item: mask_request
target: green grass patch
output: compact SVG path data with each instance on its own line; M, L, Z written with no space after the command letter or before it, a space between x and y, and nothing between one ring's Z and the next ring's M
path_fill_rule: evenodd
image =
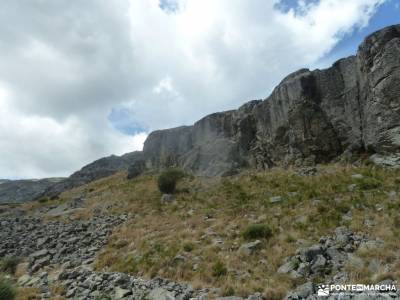
M16 290L11 281L3 276L0 275L0 300L14 300L16 296Z
M244 239L248 240L257 239L262 239L260 238L268 239L272 236L273 232L269 225L265 224L252 224L247 226L244 230L242 234Z

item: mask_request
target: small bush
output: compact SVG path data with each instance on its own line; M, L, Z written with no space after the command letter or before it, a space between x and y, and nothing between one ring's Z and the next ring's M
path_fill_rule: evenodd
M395 228L400 228L400 216L396 215L393 219L393 223Z
M269 239L272 235L272 231L270 227L266 224L252 224L247 226L247 227L243 232L243 237L248 240L262 238Z
M43 197L37 200L39 201L37 202L41 203L45 203L49 201L49 198L45 197Z
M94 299L97 300L111 300L112 298L110 296L103 294L98 296Z
M14 287L11 282L7 279L3 277L0 277L0 300L11 300L15 299L16 293L16 291Z
M175 192L177 182L182 178L184 177L184 172L179 169L169 169L163 172L162 172L158 178L158 187L159 189L162 193L171 194Z
M235 291L233 287L231 286L226 286L228 287L224 287L222 290L222 296L226 297L233 296L235 295Z
M21 260L19 257L10 256L3 258L0 262L0 271L12 274L14 274L16 270L17 265L19 264Z
M187 243L183 245L183 249L185 252L189 252L193 251L194 247L194 245L190 243Z
M212 267L212 275L215 277L221 277L226 275L227 273L227 269L223 262L219 261L217 261Z
M367 177L365 178L364 178L357 180L359 188L362 190L369 190L376 189L382 186L382 182L374 178L371 178Z

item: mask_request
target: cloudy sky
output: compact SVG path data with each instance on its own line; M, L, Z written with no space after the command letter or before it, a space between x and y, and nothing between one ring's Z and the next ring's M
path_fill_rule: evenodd
M400 22L399 0L199 0L1 0L0 5L0 178L29 178L68 175L85 164L103 156L128 152L140 149L147 134L152 130L191 123L208 113L234 108L248 100L265 98L284 76L300 67L317 68L327 67L338 58L352 54L365 35L384 26Z

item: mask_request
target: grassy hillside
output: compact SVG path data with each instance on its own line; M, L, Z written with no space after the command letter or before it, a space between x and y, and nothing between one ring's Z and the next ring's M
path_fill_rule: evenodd
M216 179L203 179L187 176L179 183L174 203L162 204L156 182L157 175L148 174L129 181L124 172L63 194L60 203L85 193L87 200L84 209L75 214L75 218L90 218L92 214L105 212L114 214L129 213L129 220L113 234L108 244L99 254L95 264L96 270L111 270L125 272L146 277L158 276L191 282L194 287L217 287L222 295L238 294L245 295L251 292L259 291L274 298L281 298L288 290L301 283L301 279L293 279L288 275L278 274L277 270L286 257L293 255L299 247L313 244L322 236L331 234L336 227L344 225L356 232L364 232L372 237L381 239L386 243L381 251L355 253L364 263L346 268L354 282L375 282L387 277L400 279L399 245L400 229L400 171L367 166L356 167L352 166L329 165L319 167L317 174L313 176L301 176L294 170L273 169L265 172L249 172L228 178ZM245 254L239 247L255 239L245 234L255 223L271 232L268 236L259 238L262 247L252 254ZM377 261L379 271L372 274L367 265L373 260ZM48 205L42 202L30 207Z

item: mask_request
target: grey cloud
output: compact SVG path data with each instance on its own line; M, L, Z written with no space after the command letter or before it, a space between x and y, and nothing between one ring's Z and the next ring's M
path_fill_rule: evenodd
M0 34L2 38L0 42L0 78L12 86L17 95L16 105L22 110L32 113L60 118L101 105L110 105L127 99L131 96L136 84L143 81L142 73L135 62L134 49L129 35L130 21L126 15L129 2L123 1L33 1L1 1Z

